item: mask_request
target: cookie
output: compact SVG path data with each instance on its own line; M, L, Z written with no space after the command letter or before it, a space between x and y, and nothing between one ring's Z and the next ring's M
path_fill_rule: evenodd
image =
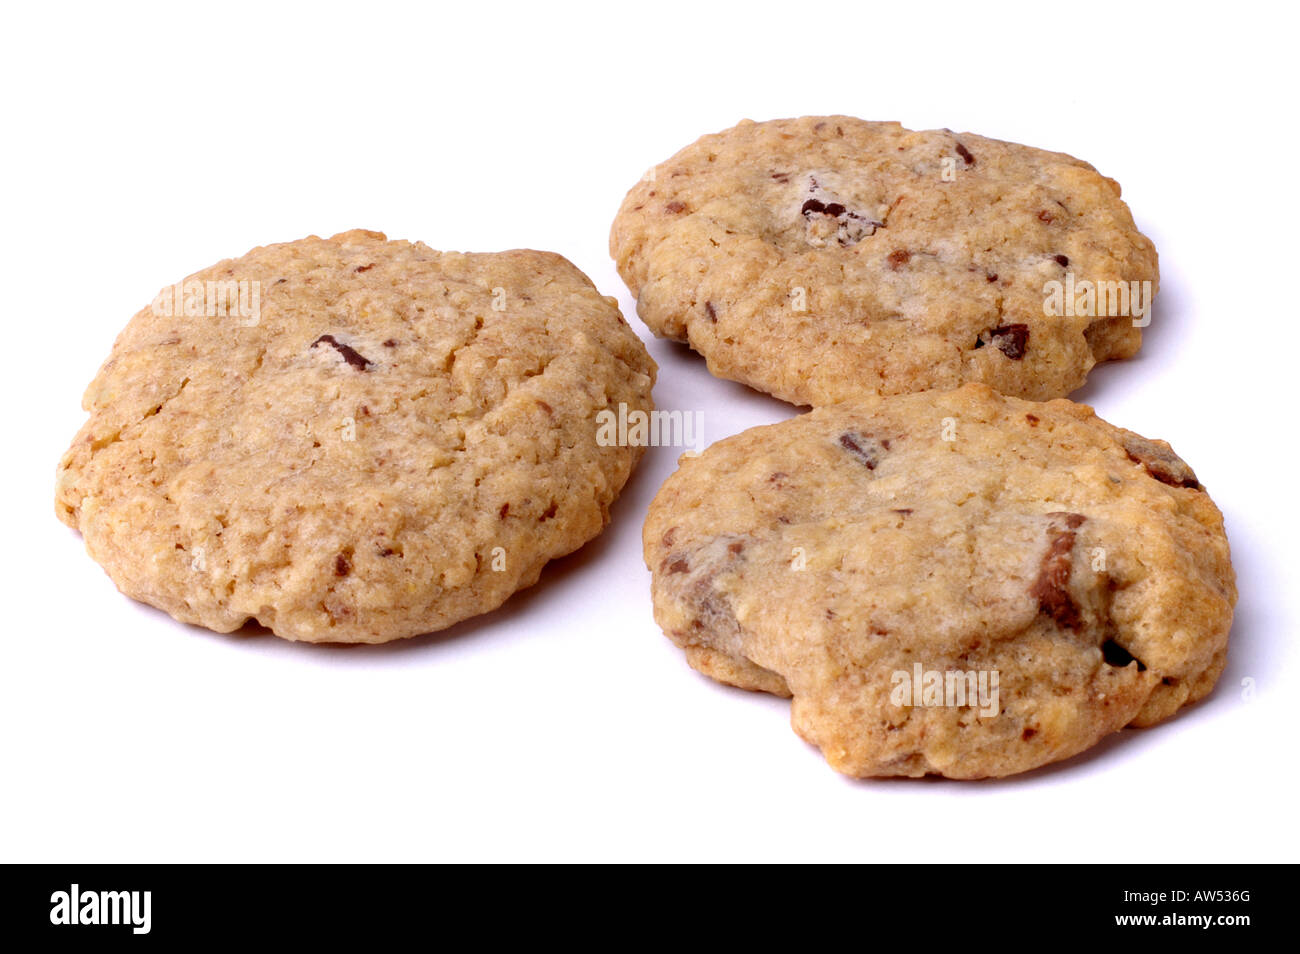
M730 685L792 697L792 726L840 772L855 776L1003 777L1075 755L1125 725L1150 726L1206 695L1222 672L1236 592L1222 517L1193 472L1168 446L1101 421L1089 407L1064 400L1028 403L973 383L957 389L845 402L729 438L682 462L651 505L643 533L656 619L695 669Z
M253 619L286 639L319 642L382 642L435 630L492 609L538 579L542 566L596 536L644 448L598 441L598 414L618 409L649 410L656 367L611 298L601 296L586 276L558 254L525 250L486 254L446 253L365 230L262 247L197 273L162 293L130 321L83 398L90 416L58 466L56 510L123 592L185 621L227 633Z
M833 116L743 123L725 132L706 136L656 167L628 193L611 228L610 250L646 324L658 335L685 342L705 357L710 371L793 403L818 406L873 394L893 394L982 382L1011 395L1041 400L1064 396L1081 385L1096 362L1132 356L1138 349L1158 282L1157 255L1151 242L1139 232L1115 182L1073 157L949 130L914 132L897 125Z

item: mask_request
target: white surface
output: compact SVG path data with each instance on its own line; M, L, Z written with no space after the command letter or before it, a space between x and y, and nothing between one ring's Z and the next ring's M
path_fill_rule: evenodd
M1239 2L1207 19L1195 6L1087 5L1087 20L1039 3L1017 11L983 4L806 6L606 5L583 12L534 3L508 13L473 2L439 12L369 3L273 11L268 3L214 5L206 15L159 8L17 6L7 12L2 73L5 303L4 630L0 665L0 859L49 861L462 859L1295 860L1296 488L1296 148L1291 30ZM737 120L839 111L924 128L945 126L1074 153L1121 181L1138 222L1161 251L1162 289L1140 358L1098 369L1081 395L1111 421L1174 443L1224 509L1242 589L1228 668L1212 699L1155 730L1123 733L1078 760L1007 782L846 781L789 730L787 702L719 687L692 672L652 621L638 531L651 496L676 463L673 449L652 451L616 507L610 530L497 612L439 635L381 648L322 648L194 630L122 597L52 513L53 466L83 418L77 401L124 322L164 284L257 245L362 226L456 250L544 247L567 255L635 315L607 253L608 225L625 191L646 169L694 139ZM791 414L786 406L712 377L689 351L650 340L661 367L658 406L703 411L706 441Z

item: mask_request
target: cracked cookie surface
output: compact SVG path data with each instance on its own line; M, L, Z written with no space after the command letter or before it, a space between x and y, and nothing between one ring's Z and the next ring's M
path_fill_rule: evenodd
M650 409L655 365L616 307L570 262L552 253L525 250L483 254L441 252L372 232L356 231L254 249L189 277L168 307L145 307L126 327L82 400L90 417L59 464L55 509L123 592L186 621L226 633L253 619L289 640L376 643L439 629L494 607L537 579L545 562L574 550L600 532L643 448L598 445L596 415L607 408ZM228 295L213 283L237 283Z
M961 388L843 403L728 438L683 461L650 506L643 539L657 621L696 669L724 683L792 697L792 726L840 771L855 776L939 774L960 779L1009 775L1074 755L1126 725L1150 726L1209 693L1223 668L1236 591L1222 517L1192 471L1164 442L1149 440L1101 421L1090 408L1064 400L1038 403L1003 396L981 384ZM907 686L931 684L935 672L946 687L953 672L953 694L911 695Z
M1081 385L1096 362L1135 354L1141 343L1139 304L1148 304L1159 280L1153 244L1137 230L1117 183L1070 156L964 133L907 130L899 125L832 116L744 123L696 142L659 165L628 193L611 228L610 250L645 322L656 334L688 343L706 358L710 371L797 404L817 406L875 393L894 394L980 381L1012 395L1041 400L1064 396ZM1053 281L1062 293L1049 306Z

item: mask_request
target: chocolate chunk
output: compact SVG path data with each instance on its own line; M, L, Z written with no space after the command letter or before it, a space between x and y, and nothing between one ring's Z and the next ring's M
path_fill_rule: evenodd
M1031 728L1025 728L1022 732L1021 737L1023 741L1028 741L1034 737L1037 733L1037 729Z
M1028 325L1021 323L1015 323L992 329L987 333L990 340L1006 357L1012 360L1021 360L1026 352L1029 335ZM982 347L984 343L982 338L977 340L976 348Z
M312 343L310 347L313 348L322 343L328 344L335 348L348 364L359 370L364 371L372 362L347 345L340 342L332 335L328 334L321 336Z
M911 252L904 249L896 249L888 255L887 259L890 269L896 271L909 262L911 258Z
M1085 520L1085 516L1075 513L1054 513L1048 515L1053 521L1048 528L1049 544L1035 580L1030 589L1030 595L1037 599L1040 612L1048 616L1061 627L1077 631L1082 625L1082 617L1070 593L1069 586L1072 570L1072 553L1076 536L1075 531Z
M507 517L510 509L510 502L505 502L499 509L499 518L503 520Z
M958 154L965 162L968 166L976 163L975 158L963 144L958 142L955 147Z
M1101 647L1103 658L1107 665L1123 668L1136 661L1139 671L1145 671L1147 667L1141 660L1136 657L1117 641L1112 638L1106 640Z
M716 323L717 319L715 309L711 301L706 301L705 305L705 309L707 316L711 322Z
M539 522L543 522L554 517L558 510L558 505L556 502L552 501L548 508L539 519Z
M354 269L354 272L361 273L369 270L374 267L374 262L366 265L360 266Z
M869 470L874 470L880 461L881 453L879 445L870 435L862 435L855 432L844 432L839 439L839 444Z
M379 550L379 556L385 558L395 554L396 550L390 547L386 547Z
M1056 263L1063 267L1068 267L1070 263L1069 259L1066 255L1058 254L1053 257Z
M396 339L387 339L382 343L384 347L395 347L397 344Z
M811 216L822 215L836 220L837 226L835 237L836 243L843 247L851 246L866 237L873 235L878 228L884 227L884 223L851 210L841 202L837 201L822 189L816 178L809 176L809 196L802 205L800 211L803 216L811 222Z
M1152 441L1130 432L1124 432L1121 441L1129 459L1142 465L1150 476L1170 486L1199 490L1203 489L1192 469L1163 442Z
M348 557L345 553L340 553L336 555L334 566L334 572L337 577L345 577L349 575L351 571L351 563Z
M986 272L986 281L989 283L993 283L997 281L999 276L995 273Z

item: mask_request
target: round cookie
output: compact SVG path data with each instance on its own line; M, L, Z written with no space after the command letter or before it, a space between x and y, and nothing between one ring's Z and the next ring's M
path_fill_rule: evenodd
M842 773L857 776L938 774L961 779L1008 775L1072 756L1125 725L1150 726L1209 693L1223 668L1236 591L1221 515L1188 466L1163 442L1149 440L1098 419L1089 407L1064 400L1026 402L973 383L959 389L847 402L736 435L683 462L651 505L643 533L656 619L697 670L725 683L792 697L792 726Z
M253 619L289 640L380 643L439 629L496 607L515 591L535 583L544 564L596 537L644 448L599 443L597 415L607 409L649 410L656 367L611 298L601 296L586 276L558 254L524 250L487 254L440 252L367 230L262 247L204 270L163 293L129 322L83 399L90 416L59 465L56 508L123 592L183 620L226 633Z
M1136 228L1116 182L1070 156L947 130L914 132L897 125L835 116L744 123L702 138L659 165L628 193L613 224L609 245L620 274L637 299L638 314L656 334L686 342L705 357L710 371L797 404L818 406L874 393L894 394L982 381L1007 394L1041 400L1064 396L1081 385L1095 362L1130 357L1138 350L1158 281L1157 252Z

